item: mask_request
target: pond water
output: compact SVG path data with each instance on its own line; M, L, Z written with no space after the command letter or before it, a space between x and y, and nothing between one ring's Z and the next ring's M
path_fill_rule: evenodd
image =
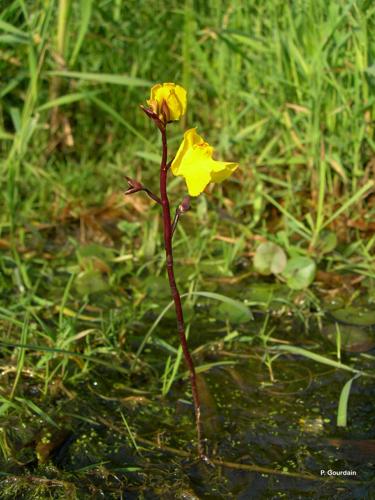
M24 377L23 396L37 403L52 419L49 426L39 415L21 421L14 417L2 421L13 450L2 464L2 498L144 498L183 499L334 498L370 498L374 487L375 444L374 383L371 377L363 376L353 381L348 406L348 424L346 428L336 426L338 403L342 387L354 374L303 357L273 350L276 344L291 342L322 353L335 360L335 347L327 334L333 323L323 323L323 329L314 321L308 326L292 318L268 317L268 337L260 336L265 324L265 315L260 313L252 323L241 324L234 330L223 323L206 323L202 312L200 321L195 321L191 333L191 342L198 371L206 451L212 463L207 464L195 458L195 434L192 407L188 381L182 370L165 397L161 396L160 380L168 354L162 339L174 339L174 323L166 321L145 350L129 379L105 367L95 368L87 379L71 387L60 387L55 396L42 401L37 382ZM352 352L342 351L342 362L371 374L375 359L371 352ZM140 340L144 334L140 325L135 325ZM366 334L373 335L372 329L367 327Z

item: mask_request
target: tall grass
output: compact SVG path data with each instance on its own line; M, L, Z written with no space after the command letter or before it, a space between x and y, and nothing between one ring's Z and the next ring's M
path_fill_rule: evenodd
M93 161L117 157L131 169L140 155L154 151L141 137L146 125L136 106L146 98L149 82L177 80L187 86L191 97L199 104L189 110L188 124L200 126L203 132L217 136L220 129L219 152L230 153L241 162L246 191L237 195L251 204L254 184L258 183L289 211L306 223L315 238L337 204L355 195L371 175L369 164L373 149L373 122L374 100L370 92L374 82L371 69L374 59L374 7L367 1L336 2L312 1L281 2L223 1L147 2L76 2L47 0L32 2L13 2L3 9L0 20L2 55L1 62L2 96L0 129L4 141L3 150L4 170L9 170L8 187L8 207L12 213L19 208L15 185L22 180L32 181L29 162L53 171L48 146L51 109L58 107L71 126L75 153ZM309 197L312 204L296 203L299 194L303 202ZM279 180L287 181L284 188L274 182ZM62 157L54 154L52 164ZM63 156L69 161L69 147Z

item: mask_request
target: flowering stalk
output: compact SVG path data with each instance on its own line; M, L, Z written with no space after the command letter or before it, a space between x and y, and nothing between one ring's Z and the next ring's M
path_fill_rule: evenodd
M160 197L154 194L140 183L126 176L130 188L124 193L128 195L138 192L144 191L155 201L162 206L163 233L166 258L166 264L169 284L175 308L177 323L177 328L184 357L186 363L188 368L193 398L197 436L197 444L198 454L201 458L206 459L203 449L202 440L200 399L198 390L194 363L190 354L185 333L185 326L180 294L178 290L175 278L174 271L172 238L180 216L190 208L189 197L185 197L177 209L173 222L171 218L170 207L167 189L167 176L172 162L168 162L168 157L167 134L166 128L170 117L165 113L163 107L161 116L151 109L141 106L141 108L150 119L152 119L160 131L162 140L162 155L160 167Z
M178 207L172 223L167 188L167 179L169 168L174 175L184 177L190 196L199 196L210 182L221 182L232 174L238 167L237 163L217 161L212 158L214 149L198 135L195 128L185 132L183 140L173 161L168 162L168 153L166 127L168 123L179 120L186 113L186 90L182 87L173 83L165 83L152 86L150 99L147 101L148 107L141 106L141 108L149 118L153 120L161 133L162 143L162 155L160 167L160 197L154 194L139 182L128 177L128 190L124 193L128 195L143 191L162 207L163 231L168 279L175 308L178 332L185 360L188 367L194 405L198 445L198 454L202 459L207 460L203 450L202 442L200 401L194 364L187 344L181 298L177 286L174 273L172 238L180 217L184 213L190 209L190 199L187 195Z
M159 128L162 138L162 156L160 168L160 192L162 205L164 244L166 256L167 273L172 296L174 303L177 321L177 328L185 360L188 367L194 405L198 445L198 453L202 458L204 454L202 445L201 416L200 399L197 384L194 364L188 348L185 332L184 320L181 299L176 283L174 273L173 250L172 244L173 228L170 212L170 208L167 190L167 177L168 171L167 156L168 152L167 145L166 126L163 123Z

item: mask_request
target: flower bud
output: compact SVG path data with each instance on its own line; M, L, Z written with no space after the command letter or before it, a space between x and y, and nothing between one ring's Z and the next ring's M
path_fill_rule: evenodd
M178 120L185 114L187 102L186 95L186 90L182 87L173 83L164 83L152 86L150 98L147 102L153 112L165 123Z
M179 204L177 211L178 209L179 214L182 214L190 210L190 198L189 196L185 196L180 205Z
M128 183L128 189L126 190L124 194L127 195L131 194L144 190L144 185L139 182L138 181L127 176L125 176L126 179Z

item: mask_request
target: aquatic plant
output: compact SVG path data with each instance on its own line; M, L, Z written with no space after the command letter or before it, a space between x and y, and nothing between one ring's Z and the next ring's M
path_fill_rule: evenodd
M160 168L160 196L156 195L138 181L127 177L128 189L124 194L128 195L143 191L162 207L162 211L164 243L169 284L174 303L177 322L177 328L185 360L188 367L194 405L198 453L200 457L205 457L202 442L200 399L197 384L194 364L187 343L181 297L175 279L172 239L180 217L184 213L190 209L190 196L199 196L210 182L221 182L231 175L238 167L238 163L218 161L212 158L214 149L198 135L194 127L185 132L183 140L173 160L168 161L167 126L174 121L178 121L186 112L187 100L187 94L184 88L174 83L164 83L152 86L150 98L147 102L148 106L140 106L146 115L152 120L161 133L162 149ZM175 176L181 176L185 179L189 195L184 198L177 208L173 221L171 217L170 205L167 188L168 173L170 169Z

